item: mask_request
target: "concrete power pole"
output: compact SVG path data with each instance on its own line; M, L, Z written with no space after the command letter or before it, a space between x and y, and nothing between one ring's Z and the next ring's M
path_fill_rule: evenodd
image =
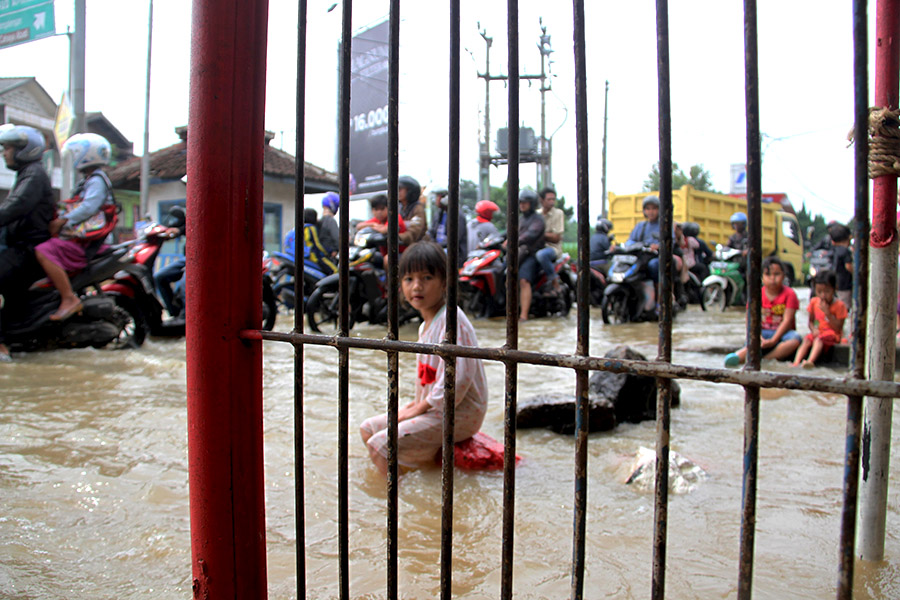
M151 66L152 44L153 16L153 0L150 0L149 5L148 36L148 42L146 76L145 120L144 124L143 153L141 161L140 192L140 217L142 218L147 214L149 207L149 173L150 169L149 146L149 124L150 102Z
M480 33L486 44L486 66L484 75L479 75L485 78L484 142L479 154L479 200L485 199L490 200L490 169L491 163L490 152L490 83L491 79L490 72L490 51L492 43L492 38L486 35L486 30L482 30Z
M551 85L547 83L548 79L546 71L546 64L549 56L553 51L550 45L550 36L546 34L547 29L540 20L542 33L538 47L541 55L540 91L541 95L541 126L540 165L538 189L552 185L551 168L551 147L546 135L546 105L545 98L546 92L551 90Z
M606 178L607 129L608 111L608 97L609 83L607 79L605 83L604 108L604 120L602 146L602 159L601 182L601 214L604 219L608 216Z
M85 112L84 107L85 65L86 15L85 0L75 0L75 26L71 58L70 92L74 113L74 133L82 133L86 132Z

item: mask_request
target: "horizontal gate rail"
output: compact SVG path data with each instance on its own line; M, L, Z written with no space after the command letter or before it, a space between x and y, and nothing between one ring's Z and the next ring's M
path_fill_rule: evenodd
M382 339L317 335L270 331L244 330L240 334L243 339L277 341L298 344L309 344L342 348L353 348L462 357L545 366L554 366L583 370L633 374L670 379L686 379L763 388L778 388L856 396L864 395L886 398L900 398L900 383L846 378L827 378L766 371L747 371L690 366L671 363L546 353L498 348L455 346Z

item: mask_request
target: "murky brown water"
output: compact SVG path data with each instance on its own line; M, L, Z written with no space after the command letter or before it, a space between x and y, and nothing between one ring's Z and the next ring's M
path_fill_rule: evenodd
M190 558L186 454L185 362L183 340L150 340L140 351L75 350L18 355L16 363L0 367L0 598L190 598ZM833 596L837 577L845 413L843 397L766 390L761 411L760 470L754 589L756 598L817 598ZM682 406L672 412L672 449L697 461L711 477L690 495L670 496L667 598L727 598L736 594L740 527L743 397L740 387L682 381ZM586 597L645 598L650 590L653 519L653 494L623 485L628 457L641 446L654 447L655 423L649 422L590 436ZM523 458L516 477L515 597L532 599L569 597L574 459L573 439L542 430L520 430L517 450ZM309 347L306 414L308 586L312 599L337 597L336 352L329 348ZM385 355L354 350L351 354L351 596L369 598L384 597L386 491L383 480L372 469L355 427L367 416L384 410ZM265 441L269 596L290 599L295 591L294 554L291 346L269 342L265 347ZM499 474L457 472L454 514L454 596L464 598L499 597L502 478ZM400 593L409 599L439 596L440 472L430 469L405 475L400 489ZM723 357L695 349L741 343L744 329L742 313L706 314L693 307L674 323L675 362L718 367ZM889 495L886 564L858 566L856 598L900 597L899 503L896 485ZM654 325L604 326L593 308L591 350L597 356L624 342L653 357L658 333ZM554 352L575 351L575 313L567 319L528 322L522 326L520 348ZM519 371L521 397L575 388L572 371L523 365ZM493 399L483 431L502 440L504 371L500 364L486 363ZM482 345L503 345L505 330L502 320L475 323ZM381 338L384 329L362 327L356 332ZM402 357L402 372L411 373L412 357ZM290 317L280 317L278 329L290 329ZM406 339L416 338L412 325L402 332ZM895 459L891 473L896 482L900 469Z

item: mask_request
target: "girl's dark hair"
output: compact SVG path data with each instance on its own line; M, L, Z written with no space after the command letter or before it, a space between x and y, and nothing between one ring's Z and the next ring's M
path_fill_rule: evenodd
M304 208L304 224L317 224L317 214L314 208Z
M375 209L378 208L383 208L388 206L388 197L383 194L379 194L370 198L369 200L371 208Z
M814 280L815 284L821 284L826 285L834 289L836 288L836 274L833 270L825 269L820 271L815 275Z
M775 265L779 267L783 273L787 273L785 267L782 261L778 257L774 256L770 256L765 258L762 262L761 269L762 273L764 273L768 270L770 266Z
M447 277L446 263L447 259L444 251L440 245L432 241L418 241L410 246L402 253L398 264L399 274L402 277L412 272L425 271L437 276L446 281Z

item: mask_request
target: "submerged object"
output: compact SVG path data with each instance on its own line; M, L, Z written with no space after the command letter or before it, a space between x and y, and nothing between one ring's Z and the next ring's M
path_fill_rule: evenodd
M686 457L670 450L669 455L669 491L676 494L682 494L689 493L709 477L706 471ZM655 484L656 466L656 451L645 447L640 447L635 454L629 471L629 475L625 482L642 490L652 490Z

